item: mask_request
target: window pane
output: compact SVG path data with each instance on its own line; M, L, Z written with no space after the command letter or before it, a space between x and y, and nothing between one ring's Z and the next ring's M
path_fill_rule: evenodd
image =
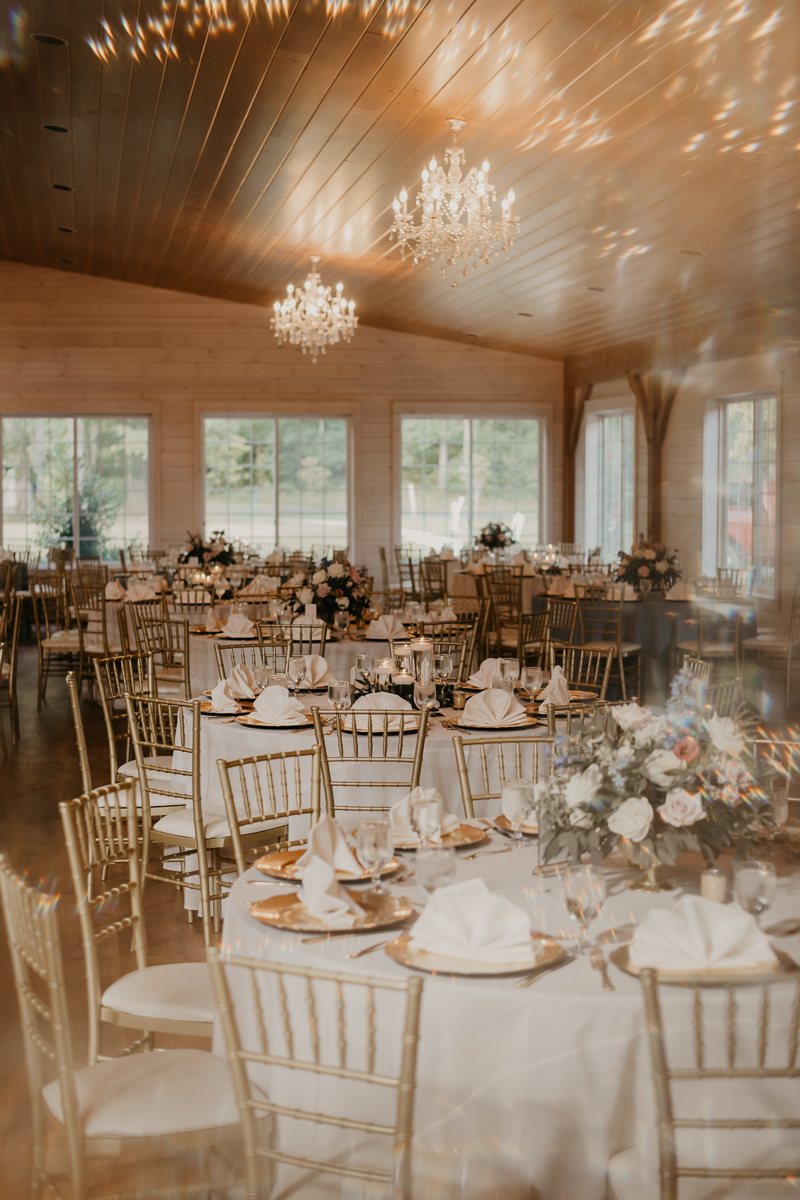
M634 426L632 413L602 415L598 423L597 503L599 515L598 530L602 559L607 562L615 558L620 550L628 550L633 542L634 470L634 455L633 444Z
M473 495L472 536L476 536L480 529L489 522L501 522L510 526L516 539L536 544L539 540L539 422L534 420L478 420L473 422Z
M54 545L71 548L73 544L73 422L72 418L50 417L19 418L7 417L2 420L3 517L2 545L20 550L29 543L44 550Z
M77 419L79 531L78 555L99 555L106 559L117 558L119 549L132 545L149 545L149 508L148 475L149 433L147 418L122 418L102 417Z
M755 405L751 400L727 404L727 442L726 447L727 481L722 565L727 568L745 568L751 565L753 554L753 512Z
M730 569L754 569L754 588L762 596L774 596L775 577L777 510L777 399L771 397L731 402L725 406L725 457L722 502L720 565Z
M209 417L204 420L205 472L205 528L207 535L216 530L222 530L228 538L245 540L251 544L271 549L278 540L275 522L275 421L271 419L225 418Z
M279 541L285 549L322 552L332 547L345 548L348 540L347 503L347 425L344 419L279 419Z

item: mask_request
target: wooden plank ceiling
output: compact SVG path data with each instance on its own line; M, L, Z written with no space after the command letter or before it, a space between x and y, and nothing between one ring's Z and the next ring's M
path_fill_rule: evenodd
M626 344L705 339L739 322L766 316L783 340L796 333L800 112L800 3L764 0L372 0L263 0L218 2L211 22L201 0L19 0L0 17L0 255L11 259L267 306L304 278L310 253L322 254L324 281L343 282L365 324L458 339L474 335L484 343L557 358L596 355ZM499 195L513 185L521 231L509 255L471 272L456 290L434 270L403 261L389 235L393 198L405 184L413 198L421 167L450 140L445 120L463 116L468 166L487 157Z

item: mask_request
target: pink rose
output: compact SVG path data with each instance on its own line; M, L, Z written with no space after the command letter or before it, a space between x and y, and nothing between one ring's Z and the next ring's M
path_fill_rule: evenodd
M673 753L684 762L688 763L694 760L699 754L699 747L696 741L691 737L685 737L675 744L673 748Z
M650 576L650 567L643 565L638 568L638 575L643 578Z
M665 802L658 807L658 812L664 822L674 827L679 827L692 825L705 817L700 793L691 794L683 789L678 788L672 790L667 793Z
M317 594L320 599L326 597L330 592L330 586L326 583L320 583L317 588Z

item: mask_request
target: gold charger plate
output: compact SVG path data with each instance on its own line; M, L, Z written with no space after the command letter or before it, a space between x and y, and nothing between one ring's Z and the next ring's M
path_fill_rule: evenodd
M253 728L292 731L313 726L313 722L310 717L306 716L290 724L271 724L260 719L255 712L250 712L235 718L237 722Z
M256 859L253 865L265 874L279 879L290 880L299 879L296 863L305 854L305 848L295 850L273 852ZM365 869L360 876L336 870L336 877L338 882L362 882L370 880L372 875L371 871ZM389 863L385 864L381 871L381 878L391 874L398 870L400 864L394 857Z
M658 979L666 984L683 985L717 986L728 983L745 985L755 981L766 975L791 977L800 973L800 968L789 956L773 947L778 961L750 967L728 968L709 968L695 971L658 970ZM630 962L628 946L621 946L610 954L610 959L623 972L638 978L642 969Z
M517 730L525 729L545 723L538 719L539 718L526 717L524 721L511 725L487 725L481 726L465 723L463 727L470 730L495 732L505 732L512 733ZM462 718L459 717L447 719L450 725L461 725Z
M489 831L466 824L460 824L458 828L453 830L442 837L441 845L457 847L473 845L485 839ZM402 849L417 849L420 843L418 841L412 842L406 842L394 839L395 848Z
M211 703L207 702L208 703L201 703L201 714L205 716L214 717L232 717L236 715L235 713L220 711L214 709Z
M506 832L513 833L512 827L505 815L502 814L494 819L494 823L497 827ZM523 834L530 836L534 836L538 835L538 824L523 823L521 830Z
M491 963L429 953L425 951L412 949L409 944L413 935L404 935L390 942L386 949L387 954L402 965L431 973L473 976L499 976L525 973L554 963L566 954L559 943L553 939L531 933L532 939L543 945L543 953L537 960L528 964L512 963Z
M353 896L364 910L363 915L356 917L353 926L346 927L329 925L322 919L309 915L304 904L299 900L297 892L273 896L252 903L249 910L252 917L275 928L304 932L328 931L338 933L357 933L390 927L407 920L416 912L406 897L399 898L369 891L353 892Z

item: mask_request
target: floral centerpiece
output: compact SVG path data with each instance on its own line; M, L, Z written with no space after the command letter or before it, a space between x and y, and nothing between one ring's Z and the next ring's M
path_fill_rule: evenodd
M491 550L503 549L516 543L510 528L506 525L501 523L489 523L481 529L476 539L476 545Z
M223 531L213 531L209 540L204 540L199 533L187 533L188 541L178 561L183 564L188 563L191 558L196 558L199 564L215 564L226 566L233 564L235 560L232 545L226 541Z
M655 590L669 590L679 578L677 551L669 551L664 544L642 540L631 548L630 555L620 551L618 558L616 581L632 585L638 591L643 579L648 579Z
M746 853L754 824L770 825L770 783L775 770L764 759L756 759L747 746L744 728L730 717L721 717L704 706L702 689L694 677L684 672L674 678L671 695L664 716L656 716L648 709L632 703L611 708L610 729L588 731L557 739L553 775L537 786L544 859L551 860L565 849L575 861L587 852L596 863L619 843L629 860L649 871L652 885L656 888L654 868L658 863L674 864L681 850L700 851L707 862L713 863L724 849L737 843L737 854Z
M355 568L348 562L340 563L322 559L319 568L310 576L294 576L287 583L295 587L293 606L298 612L307 604L316 604L317 614L327 623L332 625L337 609L347 609L351 617L357 621L361 619L369 604L369 598L363 586L366 568Z

